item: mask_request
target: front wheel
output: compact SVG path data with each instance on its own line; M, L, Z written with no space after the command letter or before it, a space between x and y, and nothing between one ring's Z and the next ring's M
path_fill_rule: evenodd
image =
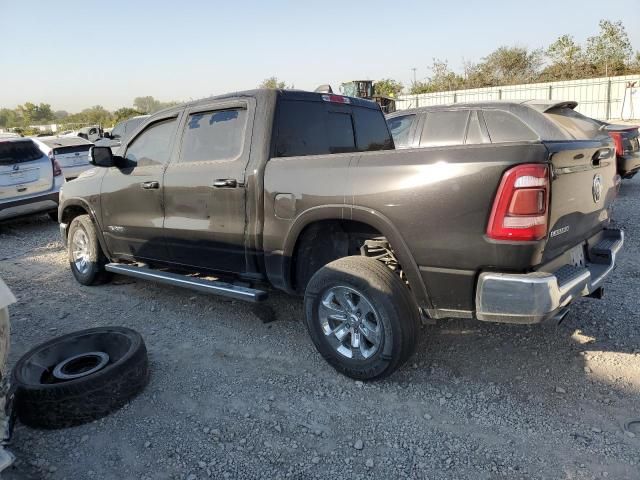
M72 272L77 281L83 285L94 285L107 282L109 278L109 273L105 271L104 265L108 262L100 246L95 227L89 215L81 215L73 219L69 227L68 238L68 254L70 266Z
M305 293L306 326L315 346L328 363L344 375L361 380L374 380L390 375L410 358L417 343L419 327L419 315L417 306L408 288L396 274L376 260L366 257L355 256L338 259L324 266L310 280Z

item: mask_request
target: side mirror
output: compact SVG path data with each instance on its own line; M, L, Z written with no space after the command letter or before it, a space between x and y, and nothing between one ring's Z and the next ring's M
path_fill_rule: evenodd
M115 166L114 158L110 147L92 146L89 151L89 162L95 166L104 167L110 167Z
M102 137L105 138L110 139L112 138L110 133L105 131L104 133L103 131Z

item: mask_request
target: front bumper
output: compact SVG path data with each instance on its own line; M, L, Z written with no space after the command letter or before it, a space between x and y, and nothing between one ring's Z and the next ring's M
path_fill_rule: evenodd
M605 279L614 268L617 254L624 242L624 232L617 229L607 229L597 243L589 249L584 264L579 266L568 264L563 265L551 272L538 271L525 274L517 274L486 272L480 274L476 292L476 316L479 320L495 322L524 324L539 323L561 315L571 301L579 297L591 294L602 286Z

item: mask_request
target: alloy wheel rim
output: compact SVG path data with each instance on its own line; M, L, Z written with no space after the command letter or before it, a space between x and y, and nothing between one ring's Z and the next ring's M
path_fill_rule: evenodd
M384 338L384 330L382 322L377 312L365 295L353 288L344 286L335 286L325 292L319 304L319 321L325 337L334 350L343 357L356 360L366 360L370 358L379 350Z
M77 229L74 233L72 241L72 259L76 269L81 273L84 274L89 270L90 260L89 247L89 243L87 235L82 229Z

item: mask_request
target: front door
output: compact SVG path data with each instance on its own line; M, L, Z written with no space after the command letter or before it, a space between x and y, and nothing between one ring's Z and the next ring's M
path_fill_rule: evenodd
M101 205L104 235L109 251L116 256L144 260L168 260L168 252L163 237L164 208L162 203L163 195L163 175L170 158L180 118L175 112L172 116L157 119L148 125L134 138L123 147L124 155L123 164L109 169L102 183Z
M251 98L215 101L207 105L195 107L185 112L180 129L182 133L176 160L167 167L164 182L165 218L164 224L169 252L173 262L193 268L238 273L246 271L245 247L245 169L249 159L255 100Z

